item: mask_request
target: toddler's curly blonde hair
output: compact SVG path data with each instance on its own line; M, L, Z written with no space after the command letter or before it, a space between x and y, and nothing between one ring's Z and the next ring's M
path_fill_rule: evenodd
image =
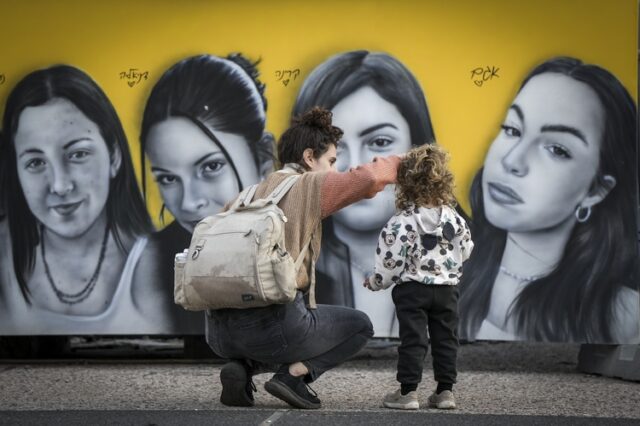
M444 149L434 144L426 144L411 149L402 160L398 169L396 191L396 207L400 210L404 210L413 205L417 207L426 206L436 207L443 205L455 206L456 202L453 192L454 186L454 176L447 166L449 155Z

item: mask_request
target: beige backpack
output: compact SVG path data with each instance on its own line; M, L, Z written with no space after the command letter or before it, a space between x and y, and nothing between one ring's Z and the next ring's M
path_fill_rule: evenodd
M251 201L258 185L251 186L241 193L228 211L203 219L195 228L189 249L186 253L176 255L174 301L185 309L193 311L228 308L249 308L293 302L297 291L296 276L309 248L310 240L306 242L295 262L286 250L284 227L288 219L277 205L298 179L300 175L293 175L286 178L266 198ZM309 299L313 299L314 273L312 269L311 292ZM310 300L311 307L315 307L315 300Z

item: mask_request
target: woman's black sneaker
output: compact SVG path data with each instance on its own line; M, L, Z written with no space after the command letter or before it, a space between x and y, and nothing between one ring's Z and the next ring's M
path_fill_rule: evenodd
M316 393L303 380L304 376L296 377L289 374L288 371L284 372L280 369L264 386L267 392L280 399L297 408L308 409L317 409L321 407L321 402Z
M249 366L240 361L230 361L222 367L220 374L220 380L222 384L222 392L220 398L221 403L228 406L239 406L246 407L254 405L254 400L253 393L256 389L251 377L251 372Z

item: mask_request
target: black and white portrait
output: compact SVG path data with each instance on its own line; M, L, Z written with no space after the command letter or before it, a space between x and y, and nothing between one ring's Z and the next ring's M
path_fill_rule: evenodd
M192 232L198 222L208 216L216 214L244 188L260 181L273 167L273 136L265 131L266 105L264 86L258 79L257 65L238 53L224 57L202 55L186 58L171 66L155 84L146 102L141 129L141 161L143 170L147 160L163 201L163 208L158 214L163 218L165 209L176 219L151 237L151 250L156 253L156 290L164 295L162 305L169 325L164 332L187 334L202 334L205 330L203 313L188 312L173 303L173 273L174 255L189 246ZM146 193L148 183L143 179L143 188Z
M59 65L32 72L20 80L10 92L5 105L1 146L1 187L3 213L1 250L0 334L72 334L159 333L163 327L143 311L155 303L154 294L146 287L144 254L147 238L152 229L135 177L126 137L116 111L103 91L86 73L72 66Z
M331 109L334 124L345 132L337 148L337 170L342 171L372 161L374 157L405 153L413 146L433 142L434 134L424 94L415 77L400 61L387 53L359 50L341 53L331 57L315 68L306 78L297 96L292 115L296 116L316 105ZM389 186L374 198L364 200L341 210L323 223L323 247L317 266L317 302L351 306L366 312L372 320L376 336L386 337L398 334L394 307L390 294L370 292L361 285L365 277L371 274L379 232L395 211L394 186Z
M476 248L465 267L461 283L461 336L466 339L567 341L601 343L638 343L640 321L637 267L638 262L636 213L637 203L636 105L627 91L614 75L600 67L583 63L577 59L563 57L551 59L534 68L525 79L510 106L486 155L483 168L476 175L471 188L472 234Z

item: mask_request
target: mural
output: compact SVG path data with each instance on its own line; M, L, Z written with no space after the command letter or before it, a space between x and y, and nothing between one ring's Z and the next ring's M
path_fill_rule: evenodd
M162 332L162 326L152 324L153 317L144 313L144 304L153 302L153 295L147 289L143 255L152 226L136 182L126 137L116 111L102 90L87 74L72 66L61 65L32 72L18 82L7 98L3 120L3 194L6 198L8 233L4 233L2 266L14 273L3 273L3 307L0 320L3 328L38 334L47 334L65 331L72 333L97 333L111 329L150 330Z
M471 189L474 239L477 249L466 266L461 283L462 336L471 339L575 341L633 342L639 334L639 309L636 272L638 256L636 234L627 230L636 229L637 188L636 139L636 105L627 91L611 73L600 67L566 57L547 60L529 73L508 109L500 131L489 148L482 170L476 175Z
M246 187L255 184L273 168L273 136L265 131L266 101L263 95L264 86L258 79L257 66L238 53L224 58L208 55L189 57L177 63L167 70L153 87L144 111L141 128L141 164L143 169L148 155L154 180L159 187L163 204L161 216L165 207L176 220L151 236L152 248L155 252L157 277L154 281L158 291L164 295L161 306L171 324L170 329L177 334L184 328L204 333L203 313L188 312L173 302L173 265L174 255L189 246L194 227L201 220L216 213ZM143 179L143 187L146 194L146 179Z
M314 69L304 81L294 105L292 115L296 116L317 105L332 110L334 124L342 129L344 133L337 150L337 169L342 172L360 164L372 161L374 157L406 153L412 146L433 142L435 138L424 93L413 74L397 59L387 53L360 50L341 53L331 57ZM368 313L377 333L381 335L398 335L398 329L393 302L390 293L372 293L360 284L373 273L374 255L380 231L395 211L394 186L389 186L374 198L364 200L341 210L323 223L323 246L317 265L317 303L340 304L354 307Z
M450 152L459 212L468 217L476 247L460 282L461 337L468 340L538 340L607 343L640 342L640 308L636 211L638 207L636 125L637 55L637 2L622 0L615 8L603 8L600 1L516 3L504 0L446 3L403 0L366 5L329 0L324 9L282 1L282 8L251 1L172 4L147 0L126 5L126 13L107 5L85 5L81 11L73 0L64 0L53 5L35 1L4 7L8 22L0 31L6 40L28 32L20 46L4 45L0 65L0 106L3 116L0 140L0 335L131 334L199 335L204 332L204 314L184 311L173 303L173 258L188 245L195 222L215 213L245 187L260 181L275 168L275 140L294 116L317 104L332 110L335 124L345 132L338 148L338 168L343 171L379 156L404 153L414 145L437 142ZM359 284L372 270L378 233L394 211L394 188L390 186L376 197L345 208L323 223L323 249L317 265L317 302L353 306L369 314L377 337L397 337L397 321L389 293L370 293ZM73 24L73 34L59 30L61 23ZM34 8L51 20L35 19Z

